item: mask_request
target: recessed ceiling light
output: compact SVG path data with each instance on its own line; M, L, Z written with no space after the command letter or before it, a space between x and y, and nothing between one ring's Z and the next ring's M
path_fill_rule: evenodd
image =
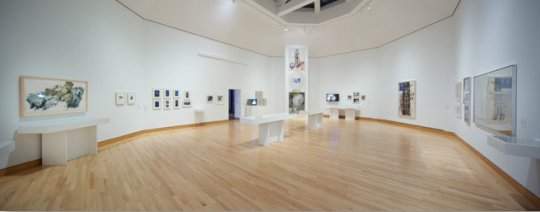
M283 30L283 31L288 32L289 30L286 26Z

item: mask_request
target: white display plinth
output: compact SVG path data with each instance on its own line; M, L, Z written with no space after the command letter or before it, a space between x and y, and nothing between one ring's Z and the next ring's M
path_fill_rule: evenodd
M286 113L280 114L274 114L259 116L255 116L245 117L241 118L241 123L249 124L253 125L257 125L259 129L259 133L258 142L261 145L265 146L274 142L280 142L284 140L284 121L288 119L290 115Z
M512 155L526 157L531 158L540 159L540 142L535 140L529 139L523 139L511 137L493 136L489 136L488 140L488 144L494 147L500 151Z
M70 118L21 122L17 131L18 134L41 134L42 154L42 165L65 165L67 161L76 158L89 154L97 154L97 125L106 123L110 120L103 118L76 117L78 118Z
M334 107L330 108L329 109L329 115L330 119L335 120L339 120L339 114L340 108Z
M310 112L308 116L308 127L311 129L317 129L321 127L322 125L322 121L323 113L321 112Z
M336 120L340 119L339 118L340 111L344 111L345 116L345 120L353 121L356 120L356 116L357 108L352 107L340 106L333 106L335 107L330 107L328 108L330 117L330 119Z

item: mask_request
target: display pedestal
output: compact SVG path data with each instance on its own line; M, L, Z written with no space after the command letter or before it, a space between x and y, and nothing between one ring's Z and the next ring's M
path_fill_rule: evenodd
M258 144L265 146L270 144L274 142L280 142L284 140L284 121L289 118L289 114L270 114L272 115L257 116L247 117L241 118L241 123L244 123L258 126L259 130Z
M353 121L356 120L356 109L352 108L346 108L342 110L346 111L345 112L345 120L349 121Z
M329 108L329 116L331 120L339 120L339 113L340 109L338 108Z
M97 154L97 125L107 123L109 119L101 119L82 117L84 118L70 118L53 120L39 121L34 121L21 123L17 131L18 134L41 134L42 156L42 165L64 165L68 163L66 161L90 154Z
M322 121L323 113L321 112L316 112L314 113L310 113L308 116L308 127L311 129L317 129L321 127L322 125Z

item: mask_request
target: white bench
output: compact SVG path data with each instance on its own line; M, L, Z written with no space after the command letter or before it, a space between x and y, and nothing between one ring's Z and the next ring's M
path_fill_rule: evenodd
M273 114L260 116L256 116L244 117L240 119L241 123L249 124L253 125L257 125L259 129L259 133L258 142L261 145L265 146L274 142L280 142L284 140L284 121L288 119L290 115L286 113L279 114Z
M322 125L322 121L323 113L321 112L310 112L308 115L308 127L311 129L317 129L321 127Z

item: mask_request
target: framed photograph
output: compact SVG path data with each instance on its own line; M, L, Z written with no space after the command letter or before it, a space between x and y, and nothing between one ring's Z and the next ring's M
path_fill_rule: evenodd
M217 97L216 95L216 104L219 105L223 105L224 103L224 97L222 95L218 95Z
M162 98L162 93L160 89L154 89L153 88L152 93L153 98Z
M257 106L258 104L258 103L257 99L248 99L247 101L247 105L250 106Z
M134 105L136 102L136 94L133 92L128 92L127 95L127 104L130 105Z
M290 92L289 95L289 113L293 114L297 114L305 111L305 93L303 92Z
M169 99L164 99L163 102L163 106L164 110L170 110L172 106L172 101Z
M24 76L23 76L20 79L20 93L19 97L20 117L26 117L56 115L75 113L82 113L87 112L88 103L87 99L88 93L88 82L82 81L60 79Z
M207 96L207 102L208 104L212 104L214 101L214 97L212 96Z
M117 106L121 106L126 104L126 93L122 92L116 92L115 95L115 102Z
M416 100L416 81L405 81L403 82L399 82L398 86L399 90L399 116L403 118L409 118L413 119L415 118Z
M191 103L190 99L184 99L182 103L182 107L186 108L190 108L191 107Z
M175 110L177 110L181 108L182 106L182 104L180 98L175 98L173 101L173 106Z
M161 100L157 99L154 99L153 102L152 106L154 110L161 110L162 105L161 104Z
M176 89L174 90L174 94L173 94L175 98L179 98L181 95L181 94L180 90Z
M168 98L172 96L171 90L169 89L164 89L164 93L163 96L164 98Z

